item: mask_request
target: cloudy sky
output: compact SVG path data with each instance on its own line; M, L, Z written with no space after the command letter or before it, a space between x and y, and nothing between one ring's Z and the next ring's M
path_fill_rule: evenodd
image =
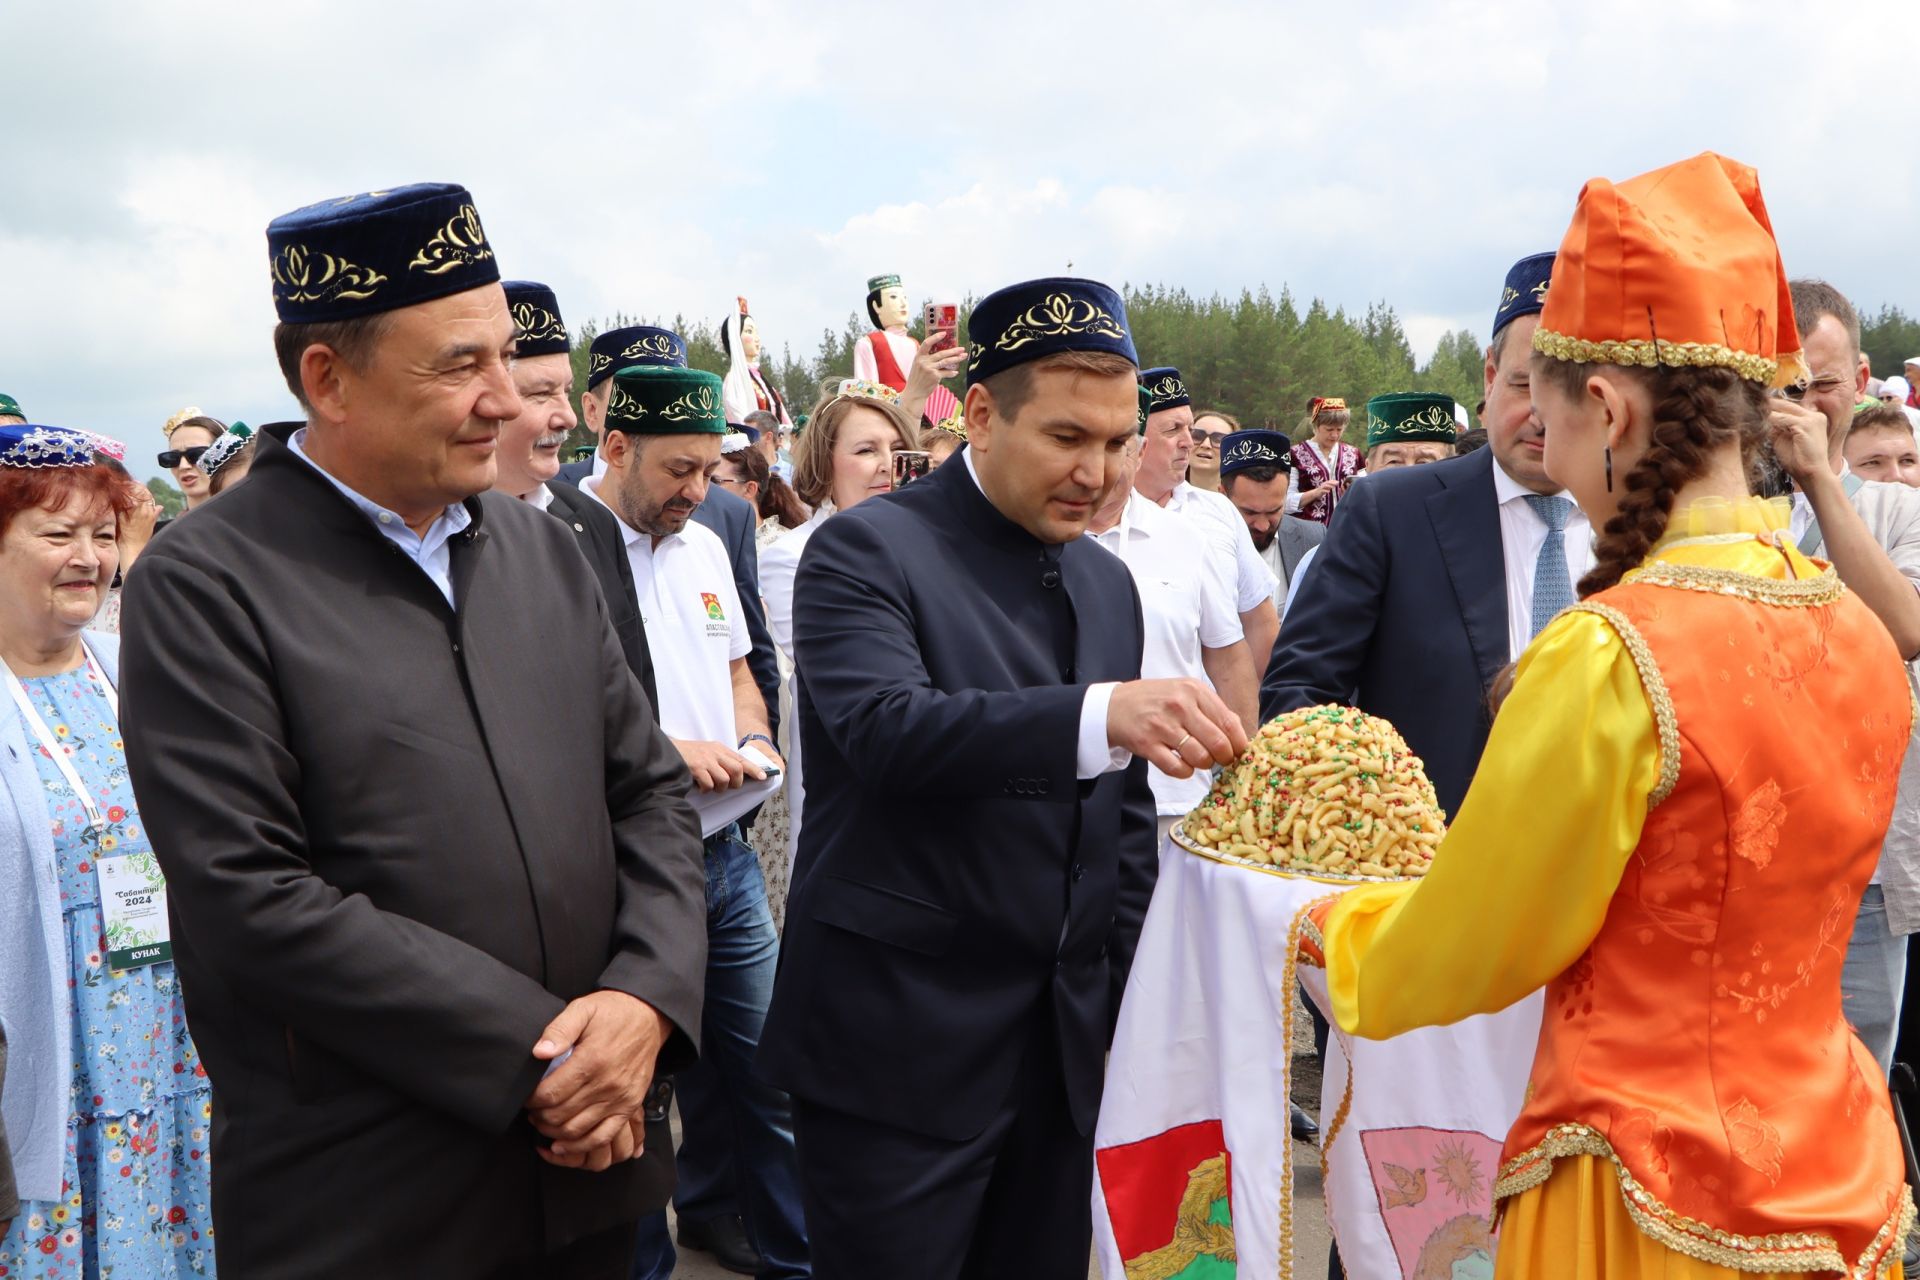
M898 270L917 301L1059 272L1228 293L1263 283L1358 310L1379 298L1395 304L1422 356L1448 327L1481 336L1507 264L1558 242L1583 179L1622 178L1711 147L1758 166L1790 271L1828 276L1865 307L1920 309L1920 98L1911 0L1829 5L1630 0L1580 7L1525 3L1046 3L556 3L166 2L101 7L19 3L0 7L8 106L0 134L0 383L38 419L117 435L150 459L164 418L184 404L255 422L293 415L272 359L264 226L275 214L321 198L426 179L467 184L508 274L551 282L573 323L618 312L716 318L735 293L748 296L767 338L805 352L860 305L867 275Z

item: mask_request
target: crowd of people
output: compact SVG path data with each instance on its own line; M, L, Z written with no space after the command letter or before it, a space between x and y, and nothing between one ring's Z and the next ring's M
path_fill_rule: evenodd
M1521 256L1498 287L1481 403L1386 387L1363 404L1316 396L1299 422L1247 428L1134 343L1121 295L1090 279L1028 280L982 298L967 327L908 341L897 276L869 282L875 340L797 416L758 372L758 332L744 298L727 320L728 377L690 369L679 334L635 325L595 335L578 399L592 454L562 460L577 421L570 334L552 288L510 279L464 188L424 184L317 203L268 226L277 362L304 417L251 429L188 408L167 421L161 457L186 505L165 521L113 441L0 400L0 643L15 713L1 718L0 1277L371 1276L666 1278L680 1244L759 1277L1074 1277L1088 1268L1093 1128L1112 1028L1172 831L1268 718L1303 706L1351 704L1392 721L1423 761L1452 826L1425 881L1361 887L1316 908L1308 942L1346 1031L1384 1037L1549 994L1538 1062L1497 1180L1500 1276L1897 1275L1914 1214L1887 1084L1899 1048L1908 937L1920 931L1920 794L1908 756L1920 635L1920 359L1877 381L1841 291L1786 275L1753 170L1710 153L1626 182L1588 183L1560 249Z

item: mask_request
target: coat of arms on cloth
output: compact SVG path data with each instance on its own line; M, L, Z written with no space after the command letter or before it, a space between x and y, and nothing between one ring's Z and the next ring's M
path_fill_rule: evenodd
M1492 1280L1493 1248L1490 1237L1491 1180L1500 1158L1501 1143L1479 1132L1412 1127L1361 1131L1359 1135L1379 1205L1399 1263L1401 1280Z
M1231 1158L1225 1146L1221 1121L1209 1120L1182 1125L1143 1140L1097 1151L1096 1159L1127 1280L1225 1280L1236 1275L1230 1192Z

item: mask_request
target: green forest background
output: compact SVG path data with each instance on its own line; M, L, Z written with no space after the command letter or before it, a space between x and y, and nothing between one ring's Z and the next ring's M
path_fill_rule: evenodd
M1297 435L1312 396L1340 396L1358 409L1372 395L1403 391L1446 393L1472 410L1481 397L1483 337L1465 330L1446 332L1427 362L1418 362L1393 307L1379 301L1357 316L1313 298L1303 310L1290 291L1246 290L1237 297L1197 297L1183 289L1157 285L1126 289L1126 306L1142 362L1179 367L1198 409L1224 410L1248 427L1267 426ZM797 355L792 339L766 332L762 370L781 391L795 416L809 412L824 382L851 376L853 348L871 328L863 315L850 314L843 329L822 331L811 354ZM727 365L716 326L705 320L617 315L577 327L573 352L576 394L585 387L588 345L604 329L642 323L669 327L686 339L690 366L724 375ZM1888 306L1863 321L1862 344L1878 377L1898 373L1904 360L1920 353L1920 320ZM177 512L181 499L171 483L158 476L149 483L169 515ZM1349 440L1363 444L1365 415L1356 413ZM591 446L584 426L575 433L573 447ZM964 343L971 298L962 306L961 339ZM957 396L965 391L958 379L949 384Z

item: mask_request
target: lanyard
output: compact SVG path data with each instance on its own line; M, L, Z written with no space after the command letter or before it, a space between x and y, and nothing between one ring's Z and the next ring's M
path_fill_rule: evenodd
M96 801L80 778L73 764L32 702L20 679L8 668L7 675L10 692L24 719L83 807L93 831L102 831L106 826L106 820ZM119 712L117 692L83 641L82 646L89 673L104 694L117 725Z

